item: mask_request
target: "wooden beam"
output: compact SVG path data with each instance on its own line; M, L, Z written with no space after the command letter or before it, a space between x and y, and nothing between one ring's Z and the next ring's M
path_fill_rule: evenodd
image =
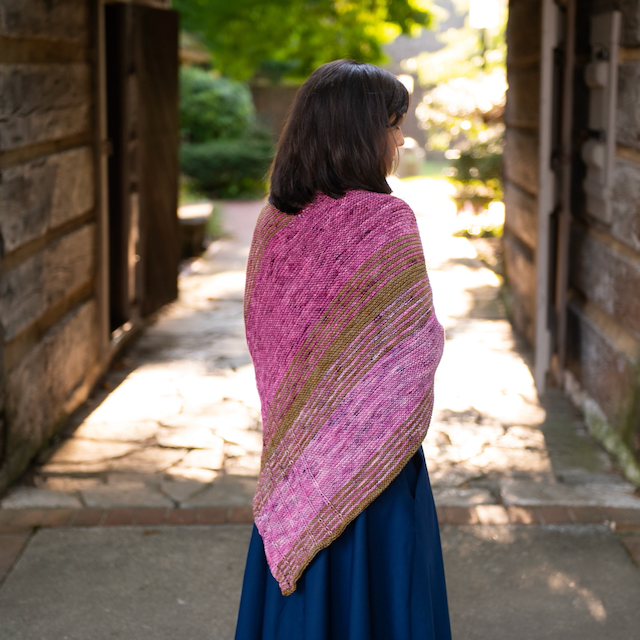
M67 296L50 307L32 324L14 338L4 344L4 372L7 373L25 357L28 352L40 342L46 333L68 313L88 300L94 295L95 286L93 275L91 278Z
M626 62L636 62L640 61L640 47L628 47L620 46L618 50L618 65Z
M640 164L640 150L618 143L616 146L616 157L622 159L626 160Z
M93 136L91 132L82 133L56 140L48 141L10 150L0 151L0 170L2 170L43 157L82 146L90 145L93 141Z
M95 220L95 211L92 209L84 214L48 231L43 235L30 241L5 255L3 259L3 270L5 273L17 267L33 255L41 251L49 244L62 237Z
M68 42L42 39L13 38L0 35L0 64L15 64L70 63L87 62L89 58L89 51L80 45Z

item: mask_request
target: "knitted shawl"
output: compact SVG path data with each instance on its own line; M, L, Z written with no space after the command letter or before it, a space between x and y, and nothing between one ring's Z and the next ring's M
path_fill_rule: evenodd
M383 491L423 443L432 413L434 375L442 354L444 335L433 309L431 291L415 217L408 205L391 195L355 190L336 200L321 193L297 215L288 215L267 204L256 223L248 264L244 306L247 343L254 363L263 419L263 448L259 478L253 505L255 522L263 541L268 564L284 595L292 594L303 571L316 554L338 537L349 523Z

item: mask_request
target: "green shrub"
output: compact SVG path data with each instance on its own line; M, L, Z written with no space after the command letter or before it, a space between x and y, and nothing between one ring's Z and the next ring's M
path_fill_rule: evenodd
M273 156L273 145L269 138L258 137L232 140L212 140L204 143L182 144L180 152L181 171L193 179L197 187L205 191L213 198L227 198L250 197L263 194L265 190L267 172Z
M487 206L492 201L501 200L503 195L502 184L502 144L500 139L487 143L475 143L468 150L461 152L459 157L452 162L452 167L447 173L456 188L454 199L460 208L465 201L471 202L475 208L481 209Z
M211 73L197 67L182 67L180 73L180 104L181 134L184 142L201 143L216 139L232 139L244 136L255 124L255 112L250 91L244 84L224 78L215 77Z

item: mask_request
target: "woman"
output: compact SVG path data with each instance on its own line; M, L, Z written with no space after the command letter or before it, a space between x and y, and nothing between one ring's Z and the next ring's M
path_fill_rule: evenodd
M318 68L299 90L273 164L269 202L257 222L249 259L245 295L246 332L262 404L264 439L261 470L254 505L255 526L250 544L235 640L449 640L450 634L444 574L436 515L421 446L432 414L434 374L442 353L443 331L433 311L431 292L414 214L404 202L392 196L386 180L403 139L400 126L408 108L409 94L396 77L371 65L341 59Z

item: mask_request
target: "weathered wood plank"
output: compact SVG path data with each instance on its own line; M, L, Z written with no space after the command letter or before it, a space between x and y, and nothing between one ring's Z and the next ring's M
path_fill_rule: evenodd
M0 231L4 239L6 253L9 253L28 242L43 235L51 229L61 225L85 213L94 207L94 169L92 148L84 147L43 158L4 170L0 184Z
M628 357L617 350L605 331L583 313L574 303L568 307L567 338L567 367L578 379L582 386L606 414L613 427L618 429L624 424L629 405L635 370Z
M91 300L71 311L47 333L20 363L6 373L6 415L8 426L8 458L0 473L0 486L6 483L6 479L12 477L24 470L31 459L53 434L63 416L62 407L67 399L82 381L87 372L97 361L97 319L95 302Z
M88 16L88 2L84 0L3 0L0 6L0 34L10 36L33 37L82 43L87 43L89 39Z
M542 4L540 0L509 0L509 17L506 36L507 42L507 64L539 59L540 53L541 31L541 23L542 17L541 10Z
M640 252L640 164L616 157L614 164L614 187L612 193L612 217L611 234L637 252Z
M10 341L34 322L51 306L76 290L93 277L95 268L95 225L91 224L61 238L14 269L2 274L0 281L0 322L4 327L6 341Z
M0 149L4 151L90 131L92 98L90 65L82 63L69 64L14 64L0 65Z
M640 267L630 262L587 232L583 227L576 226L573 231L571 240L570 277L571 284L609 316L614 317L619 324L636 339L640 341Z
M520 242L511 233L505 233L503 241L506 279L513 298L512 319L517 330L532 346L535 341L535 310L536 288L536 276L535 265L529 255L524 251Z
M12 38L0 35L0 64L24 64L89 62L89 49L74 43L36 39Z
M539 126L540 102L540 68L527 68L525 69L508 69L507 75L508 87L505 111L505 125L510 126L527 126L536 130Z
M539 145L539 139L537 135L519 130L507 129L505 136L504 163L505 178L531 194L537 194L539 185L538 180L539 165L538 161Z
M504 186L504 193L506 213L506 226L530 247L535 250L537 244L538 216L538 203L537 198L524 191L517 186L507 181Z
M618 142L632 148L640 150L640 62L625 62L619 66L616 119L616 138Z
M624 46L635 46L640 45L640 3L636 0L618 0L617 4L622 13L621 28L621 44Z

